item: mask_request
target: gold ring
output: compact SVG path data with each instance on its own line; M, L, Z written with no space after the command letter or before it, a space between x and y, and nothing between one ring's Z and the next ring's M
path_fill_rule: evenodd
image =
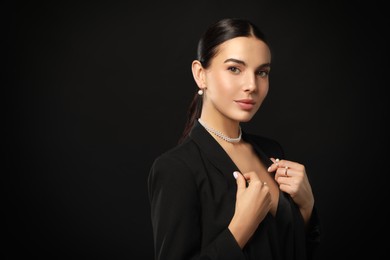
M285 166L285 176L288 176L288 171L289 167L287 166Z

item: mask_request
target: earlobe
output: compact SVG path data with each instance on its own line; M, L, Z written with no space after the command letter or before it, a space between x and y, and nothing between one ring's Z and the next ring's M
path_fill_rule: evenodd
M204 89L206 84L205 85L205 80L204 69L202 65L199 60L194 60L192 63L192 73L195 81L200 89Z

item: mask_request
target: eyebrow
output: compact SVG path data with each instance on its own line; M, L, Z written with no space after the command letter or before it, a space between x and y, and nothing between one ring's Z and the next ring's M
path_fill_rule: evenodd
M244 66L248 65L243 61L238 59L232 58L228 58L230 59L227 59L223 62L225 63L230 62L234 62L240 64L242 64ZM271 65L270 63L264 63L266 64L261 64L261 65L257 67L259 68L270 67Z

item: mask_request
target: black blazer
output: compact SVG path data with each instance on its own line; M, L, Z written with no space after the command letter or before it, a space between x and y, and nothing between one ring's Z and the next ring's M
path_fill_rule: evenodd
M301 260L312 258L312 251L319 242L320 228L316 210L314 210L306 233L301 213L288 194L280 192L278 208L275 217L269 213L261 223L253 236L246 246L241 250L228 227L234 213L237 185L233 173L238 168L219 144L197 121L189 136L183 143L159 156L154 162L149 173L148 184L154 240L155 258L160 260L191 259L293 259ZM253 145L255 151L266 167L272 165L271 157L284 159L283 149L275 140L248 134L244 132L242 138Z

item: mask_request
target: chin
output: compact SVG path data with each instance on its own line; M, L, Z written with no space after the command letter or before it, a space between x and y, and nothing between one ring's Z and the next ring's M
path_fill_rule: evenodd
M247 114L247 116L239 117L238 121L243 122L249 122L253 117L253 115L248 116Z
M249 122L252 118L253 117L249 118L246 118L242 120L238 120L241 122L245 122L243 123Z
M253 118L256 113L252 113L255 111L241 111L238 113L233 114L229 117L232 119L241 122L248 122Z

